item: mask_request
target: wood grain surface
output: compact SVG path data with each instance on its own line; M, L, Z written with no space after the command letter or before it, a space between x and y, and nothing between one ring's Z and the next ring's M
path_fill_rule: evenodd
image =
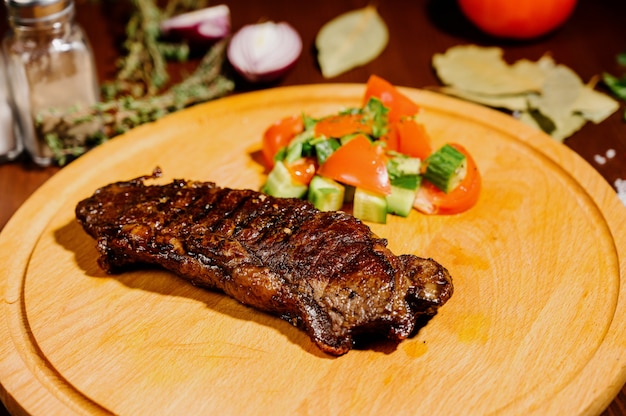
M380 342L336 358L321 354L304 333L280 320L243 306L221 294L196 288L161 270L141 270L110 276L98 269L95 244L74 221L75 204L106 183L147 174L160 165L167 181L176 178L216 181L219 185L258 189L264 178L258 159L260 134L271 121L303 111L318 116L358 104L364 87L353 84L288 87L238 95L189 109L139 128L91 152L51 177L18 211L0 234L0 291L2 295L0 337L11 340L0 345L0 379L10 398L6 402L11 414L148 414L399 414L599 414L608 404L626 381L626 286L621 281L626 274L626 210L608 183L573 151L503 114L429 92L404 89L424 109L423 120L436 145L455 140L471 151L482 173L484 188L477 206L461 216L425 216L415 212L406 219L394 217L385 225L371 224L376 233L389 239L391 251L435 258L450 270L456 287L453 297L415 337L397 344Z

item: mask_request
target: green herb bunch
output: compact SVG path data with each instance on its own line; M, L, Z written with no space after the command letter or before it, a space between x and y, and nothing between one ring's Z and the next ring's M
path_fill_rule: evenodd
M189 47L184 43L169 43L161 40L160 22L170 16L204 6L203 1L181 0L169 0L163 9L159 8L154 0L131 0L134 10L126 26L125 55L118 60L116 78L102 84L102 101L94 106L63 109L52 109L39 113L35 121L37 132L47 143L57 164L62 165L114 137L142 124L154 121L174 111L226 95L234 89L234 82L223 75L221 71L225 56L226 40L214 44L200 61L194 71L180 82L167 87L170 77L167 68L167 61L173 59L181 61L188 59Z

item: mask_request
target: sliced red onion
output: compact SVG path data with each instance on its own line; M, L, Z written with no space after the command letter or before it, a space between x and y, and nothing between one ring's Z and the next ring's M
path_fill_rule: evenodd
M217 5L181 14L165 20L161 24L160 28L164 35L186 40L196 43L209 43L223 38L229 35L231 26L230 17L230 11L228 5Z
M297 31L287 23L264 22L245 26L238 31L232 38L228 47L227 56L234 69L250 82L269 82L277 79L286 73L296 62L302 51L302 40Z

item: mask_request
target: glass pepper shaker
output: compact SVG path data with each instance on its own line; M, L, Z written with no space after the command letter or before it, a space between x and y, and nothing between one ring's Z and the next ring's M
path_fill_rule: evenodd
M0 163L11 161L15 159L22 153L23 149L21 131L18 124L15 119L15 111L12 97L10 93L6 75L6 62L2 53L0 53Z
M35 163L42 166L48 166L54 162L53 148L57 145L50 142L46 131L42 131L40 121L43 114L54 114L97 104L99 97L98 82L92 50L82 30L74 20L74 0L5 0L9 18L10 29L3 40L3 47L7 60L7 72L26 149Z

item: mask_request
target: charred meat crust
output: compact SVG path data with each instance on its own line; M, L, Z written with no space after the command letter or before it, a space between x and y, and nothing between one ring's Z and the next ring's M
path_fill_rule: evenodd
M395 256L387 247L387 241L375 236L365 224L344 212L320 212L303 200L273 198L255 191L220 188L213 183L175 180L165 185L146 185L143 181L160 174L156 170L153 175L104 186L76 206L76 217L87 233L96 239L100 266L109 273L119 273L132 264L154 264L173 272L197 286L223 292L245 304L278 316L304 329L321 350L332 355L342 355L352 349L354 336L363 333L381 334L393 340L403 340L413 332L418 316L433 315L452 295L453 287L449 272L437 262L412 255Z

